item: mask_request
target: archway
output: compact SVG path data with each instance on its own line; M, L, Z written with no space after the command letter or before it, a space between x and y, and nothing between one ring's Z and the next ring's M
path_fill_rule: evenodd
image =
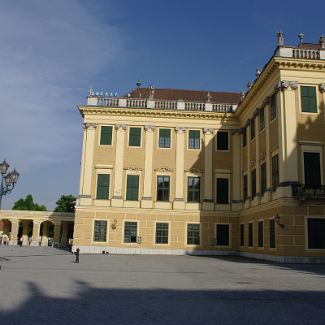
M53 242L54 236L54 224L50 221L46 220L48 221L43 221L40 226L40 242L41 246L51 246Z
M9 244L9 240L10 240L12 224L10 220L6 219L2 219L3 226L2 235L2 242L0 243L7 245Z

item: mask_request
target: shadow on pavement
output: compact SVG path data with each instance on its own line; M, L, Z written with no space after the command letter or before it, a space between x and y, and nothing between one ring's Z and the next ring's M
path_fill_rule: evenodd
M17 308L9 311L1 311L1 325L14 324L34 325L41 324L140 324L175 324L179 325L200 324L293 324L297 325L304 324L324 324L325 314L325 292L299 291L290 292L282 291L214 290L216 291L192 290L166 290L162 288L150 290L143 289L110 289L94 288L84 282L77 282L78 292L71 298L54 297L46 296L34 282L26 282L26 289L29 294L29 298Z
M308 263L303 264L299 263L279 263L268 261L257 259L250 258L239 256L192 256L195 257L208 258L212 259L234 263L254 264L263 265L269 265L275 268L283 270L287 269L299 271L305 273L311 274L312 273L320 275L325 276L325 263L314 264ZM324 323L325 325L325 320Z

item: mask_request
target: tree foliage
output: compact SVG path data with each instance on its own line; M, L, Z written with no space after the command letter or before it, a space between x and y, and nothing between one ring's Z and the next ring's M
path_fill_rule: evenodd
M13 207L12 210L21 210L40 211L47 211L47 209L44 205L40 205L34 202L33 198L31 194L28 194L25 199L22 198L15 202Z
M71 195L62 195L56 203L56 207L54 211L55 212L74 212L75 210L75 205L76 199L73 195L69 194Z

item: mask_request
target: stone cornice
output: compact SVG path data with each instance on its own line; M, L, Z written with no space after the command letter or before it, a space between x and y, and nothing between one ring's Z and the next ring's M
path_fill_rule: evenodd
M259 92L269 80L272 73L277 69L296 70L305 71L309 70L320 71L325 71L325 64L324 60L314 60L290 58L272 57L269 61L259 77L245 96L243 100L239 105L235 113L236 117L241 114L250 103L254 100L256 96ZM273 85L274 87L277 85Z
M227 121L237 121L233 113L202 112L188 111L181 111L171 110L173 111L166 110L144 109L131 109L115 108L111 108L96 106L79 106L79 110L84 117L85 114L94 115L109 115L118 116L151 117L176 118L186 119L190 118L202 120L223 120L227 117Z

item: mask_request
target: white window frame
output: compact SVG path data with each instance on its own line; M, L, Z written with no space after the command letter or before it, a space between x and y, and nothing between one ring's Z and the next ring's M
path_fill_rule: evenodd
M318 143L312 144L311 142L310 144L306 145L308 144L301 145L301 161L302 171L301 169L302 175L302 183L305 184L305 180L304 161L304 153L319 153L320 157L320 166L321 182L322 186L324 184L323 171L324 167L323 166L323 154L322 145Z
M96 218L95 217L92 221L92 227L91 240L91 244L97 245L101 245L106 244L109 242L109 233L110 223L110 219ZM105 221L107 223L106 234L106 240L107 241L103 242L94 241L94 229L95 221Z
M122 236L121 241L121 243L124 245L138 245L137 241L135 242L128 243L124 242L125 227L125 223L128 222L136 222L137 224L137 237L139 237L139 220L130 219L127 219L123 220L123 232L121 238Z
M154 232L153 245L156 246L161 246L165 247L170 245L171 228L171 223L170 221L166 221L156 220L154 223ZM156 229L157 223L167 223L168 225L168 243L164 244L165 243L156 243Z
M215 151L218 152L222 152L227 153L225 152L230 152L230 134L229 130L224 130L220 129L216 131L215 142ZM227 133L228 141L228 149L226 150L221 150L217 148L218 140L217 141L218 133L219 132L223 132Z
M143 131L143 127L141 126L133 125L128 127L127 136L128 134L127 139L127 147L133 149L139 149L143 147L143 136L144 132ZM139 137L141 137L140 146L131 146L129 145L130 137L130 129L133 128L140 128L141 132L141 136Z
M163 150L168 150L172 149L173 145L172 147L173 136L173 132L172 128L168 127L165 127L161 126L163 127L158 127L157 140L157 148ZM170 147L168 148L161 147L159 146L160 144L160 129L169 129L170 131Z
M98 146L103 147L113 147L114 143L114 137L115 133L114 128L115 130L115 125L106 124L102 124L102 125L100 125L99 131L98 142ZM106 126L112 127L112 140L110 145L108 145L100 144L101 139L101 135L102 131L101 131L103 126L105 127Z
M299 113L302 115L311 115L309 114L316 115L316 114L319 115L320 113L319 100L318 95L319 97L318 89L318 85L313 84L309 84L303 83L304 84L299 84L298 88L299 102ZM316 90L316 104L317 112L303 112L302 110L301 93L301 86L310 87L314 87Z
M201 150L202 148L202 130L197 128L191 128L186 130L187 132L187 150L194 151ZM190 131L199 131L200 133L200 142L199 140L200 147L198 148L189 148L189 137Z

